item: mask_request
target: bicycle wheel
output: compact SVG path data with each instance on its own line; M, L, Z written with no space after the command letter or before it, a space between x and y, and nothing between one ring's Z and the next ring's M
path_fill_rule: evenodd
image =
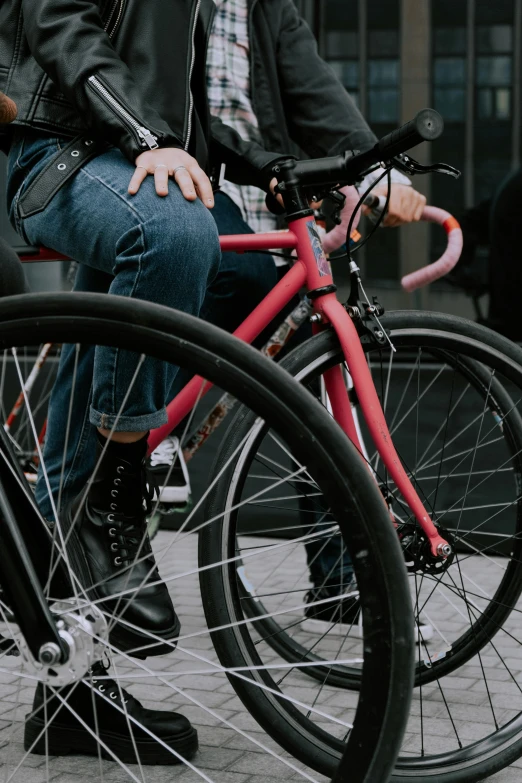
M53 487L55 519L47 523L37 511L31 490L17 468L17 492L23 491L25 515L17 520L47 601L63 632L75 640L74 657L69 664L35 662L11 613L6 590L0 603L0 700L2 704L1 755L10 781L35 765L34 753L47 756L38 769L39 781L66 772L115 775L107 767L106 759L119 765L118 775L136 780L156 779L148 766L185 762L202 778L220 780L222 768L238 772L259 762L259 751L267 755L262 764L274 774L288 774L313 780L313 775L270 746L266 737L249 719L226 679L244 685L271 712L281 734L294 732L294 725L312 722L307 715L331 718L351 731L343 744L353 761L353 781L386 780L402 737L411 693L412 649L412 618L400 609L408 595L405 568L380 494L356 454L318 403L283 371L248 347L197 319L155 305L99 295L62 294L18 297L0 302L0 344L3 354L0 394L3 412L9 411L31 371L42 343L70 346L73 365L67 403L63 405L64 432L73 437L72 411L78 400L89 400L89 389L79 389L80 365L100 345L117 349L135 362L128 394L147 358L175 364L202 376L238 398L247 410L267 423L278 442L293 454L293 472L318 485L334 515L342 519L342 542L358 561L358 587L363 613L374 642L359 653L362 678L360 694L326 711L304 696L280 691L273 677L285 662L259 661L255 670L230 671L215 660L197 586L196 531L190 532L190 516L177 533L160 532L153 542L163 584L167 584L182 622L182 631L168 637L131 624L120 600L114 605L93 592L99 585L88 585L78 553L79 535L66 500L63 478L70 465L61 465L60 487ZM13 443L29 427L45 481L51 486L51 463L36 445L45 405L36 409L28 393L24 398L26 422L19 420L9 433ZM196 736L191 728L175 743L162 728L166 712L153 712L158 705L191 718L203 740L200 754L194 758ZM141 542L128 539L136 551L132 567L150 557L143 532ZM127 606L139 599L142 585L114 594ZM70 752L99 758L92 764L53 758ZM51 578L58 568L69 582L70 594L64 594L64 581ZM278 556L280 544L263 547L264 557ZM210 516L198 526L202 531L216 523ZM309 760L316 768L321 748ZM166 655L153 661L146 656L160 652ZM246 749L255 748L254 758L242 755ZM219 560L206 573L226 566ZM211 481L205 497L218 490ZM202 594L206 604L216 599L214 595ZM33 703L33 683L41 690ZM124 681L130 682L130 693L121 689Z
M395 518L409 575L418 639L414 699L407 735L392 780L477 781L512 762L522 753L522 635L517 631L522 587L521 537L522 419L522 350L497 334L462 319L430 313L402 312L387 314L382 321L397 352L370 344L364 346L397 450L423 501L456 550L443 570L430 561L425 542L395 487L378 459L361 416L357 416L367 460ZM311 633L305 607L287 623L273 613L274 596L264 587L278 577L281 593L305 596L312 588L310 558L298 538L293 546L301 551L301 569L284 580L280 569L248 567L248 580L241 570L239 606L228 605L229 622L239 617L255 619L256 643L271 648L275 654L302 667L320 691L321 687L357 689L361 678L356 666L332 665L332 648L340 660L354 645L360 630L356 617L349 626L332 619L321 632ZM261 528L259 510L242 504L244 494L252 497L257 486L275 487L265 495L264 505L278 504L285 524L261 526L266 537L302 533L312 513L315 526L320 513L314 493L301 485L298 492L282 492L278 455L267 447L269 433L246 414L229 433L228 450L231 454L250 428L250 437L236 458L236 471L221 493L221 511L226 513L221 535L239 556L248 549L252 514ZM321 374L343 360L334 331L327 331L297 348L282 364L316 395ZM352 390L350 397L357 414L357 399ZM335 542L322 535L324 548Z

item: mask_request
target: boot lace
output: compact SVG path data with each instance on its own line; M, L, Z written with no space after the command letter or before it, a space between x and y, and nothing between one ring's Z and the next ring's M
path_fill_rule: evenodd
M98 675L91 678L92 683L100 693L105 695L113 701L119 701L123 704L127 704L133 697L126 691L122 687L121 690L113 679L106 676L111 664L105 665L101 660L91 668L92 675ZM99 678L103 678L101 682Z
M173 463L179 451L179 441L177 437L169 436L152 452L150 459L151 467L156 467L160 465L165 465L170 467Z
M134 510L126 504L121 494L126 490L122 487L125 470L123 464L116 467L116 476L113 481L113 488L110 492L111 497L110 512L107 516L109 542L114 565L118 567L129 566L135 561L138 555L145 556L152 554L150 543L147 532L146 523L147 516L151 514L153 501L157 491L153 481L148 478L144 467L141 472L141 481L142 513L137 517Z

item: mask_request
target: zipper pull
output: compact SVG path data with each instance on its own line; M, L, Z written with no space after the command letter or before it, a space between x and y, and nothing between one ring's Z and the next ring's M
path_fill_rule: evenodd
M138 130L140 136L151 151L160 148L157 142L157 138L147 129L143 127L139 127Z

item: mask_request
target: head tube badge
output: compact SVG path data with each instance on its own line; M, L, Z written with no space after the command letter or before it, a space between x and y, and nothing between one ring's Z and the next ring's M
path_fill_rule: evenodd
M308 230L312 247L316 261L317 266L321 277L330 275L331 273L330 266L325 254L317 227L314 221L309 221L307 225Z

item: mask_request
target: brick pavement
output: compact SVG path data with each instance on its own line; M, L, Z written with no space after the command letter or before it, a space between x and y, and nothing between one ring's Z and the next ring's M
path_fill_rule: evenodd
M183 637L175 654L145 662L149 672L127 659L116 658L114 671L147 708L173 709L185 714L198 728L201 749L194 762L205 778L184 767L146 767L144 780L151 783L178 780L182 783L205 779L221 783L275 783L281 779L326 781L285 754L248 714L222 672L205 673L218 664L204 621L196 572L182 579L175 576L196 569L196 537L189 534L174 543L175 533L161 531L153 544L161 558L161 575L168 580L183 627ZM522 657L516 616L508 621L513 638L505 634L495 642L495 649L485 648L482 655L443 680L443 690L434 684L423 687L421 707L420 691L416 692L403 751L406 755L420 752L422 726L426 735L426 752L434 753L456 747L455 730L466 742L489 734L495 718L501 725L522 710L522 691L513 684L522 680ZM73 756L47 759L32 755L24 758L22 739L23 718L32 701L32 681L17 676L19 658L2 659L0 669L0 763L5 783L42 783L50 779L57 783L69 783L81 776L88 783L103 779L111 783L143 778L138 767L125 769L112 762ZM293 607L303 599L299 587L306 587L304 552L289 546L263 550L263 557L249 561L248 576L259 589L267 591L267 582L273 595L264 599L265 605L274 611L288 606L288 591L294 584ZM327 687L321 689L302 672L290 672L284 679L284 692L317 710L316 721L327 730L341 736L346 729L325 717L329 715L340 722L348 722L358 699L354 693ZM467 621L451 604L451 599L442 592L431 600L428 619L437 626L436 637L428 647L431 656L440 652ZM480 591L493 590L504 565L499 561L469 558L464 569L464 579L475 586L476 602L480 605ZM340 647L339 640L324 639L315 650L323 656L352 659L360 649L360 640L354 639ZM497 783L509 783L522 780L522 760L489 779ZM281 659L264 643L257 646L264 663L276 663ZM310 642L310 637L294 625L294 639ZM253 538L248 545L265 548L270 542ZM484 685L482 670L487 671L488 691ZM509 662L510 673L501 662L501 655ZM289 611L289 622L300 614ZM447 716L450 707L455 728ZM169 676L164 684L157 678ZM13 773L23 758L23 764Z

